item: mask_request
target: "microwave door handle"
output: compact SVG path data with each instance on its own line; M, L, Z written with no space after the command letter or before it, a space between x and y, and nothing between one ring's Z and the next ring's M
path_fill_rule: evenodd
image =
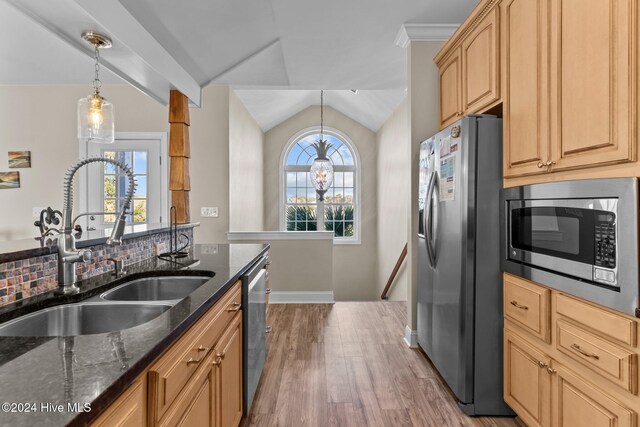
M437 261L437 255L436 251L438 234L439 214L439 178L437 172L434 172L433 181L433 187L431 197L432 202L429 204L433 206L433 211L431 215L432 219L432 232L430 236L429 242L430 248L432 255L432 261L434 268Z
M425 245L430 264L433 267L435 267L435 259L431 242L432 237L430 231L429 224L432 223L432 203L433 195L435 187L434 183L436 179L436 172L433 172L430 178L426 198L425 208L424 210L423 221L425 240Z

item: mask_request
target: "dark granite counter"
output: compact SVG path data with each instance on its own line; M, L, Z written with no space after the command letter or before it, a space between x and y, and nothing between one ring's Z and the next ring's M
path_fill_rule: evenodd
M48 255L53 253L57 253L56 238L55 234L42 239L38 238L24 239L8 241L0 241L0 263L13 261L27 258ZM136 238L169 231L171 227L166 223L152 224L126 225L123 240ZM82 248L95 245L104 244L111 233L111 229L99 229L101 230L85 231L77 238L76 244L77 248ZM188 224L179 224L177 227L178 231L199 226L199 223L192 223Z
M187 259L181 260L181 265L154 259L135 265L125 277L116 279L105 274L80 283L81 294L62 298L46 293L0 309L0 323L19 315L63 303L79 301L99 294L125 281L150 275L216 273L209 281L160 316L142 325L116 332L70 337L0 337L0 426L68 425L84 425L110 404L124 390L168 347L217 301L261 255L268 251L268 245L244 244L201 244L194 247ZM82 408L85 403L91 403L91 412L69 411L69 404ZM63 412L52 411L58 405L63 405ZM6 411L10 409L22 410L18 412Z

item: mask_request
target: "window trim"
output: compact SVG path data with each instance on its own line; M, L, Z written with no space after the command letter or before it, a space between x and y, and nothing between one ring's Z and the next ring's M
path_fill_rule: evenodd
M362 233L362 208L361 189L362 185L361 172L361 163L359 153L354 143L346 134L335 128L324 126L324 134L330 135L342 140L352 153L354 160L354 165L343 166L339 167L344 170L355 170L354 195L355 216L354 221L354 237L347 237L339 238L334 237L333 242L337 245L360 245ZM315 134L320 132L320 126L312 126L301 130L292 136L282 150L280 157L279 168L279 229L286 232L286 212L285 208L286 194L286 185L285 172L287 157L289 152L297 142L310 135ZM308 166L298 165L294 166L294 168L298 167L308 169Z

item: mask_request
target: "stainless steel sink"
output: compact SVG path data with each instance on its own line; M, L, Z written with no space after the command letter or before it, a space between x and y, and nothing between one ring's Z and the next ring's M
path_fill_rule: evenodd
M193 292L209 280L210 276L164 276L158 277L141 278L124 284L109 291L102 294L101 298L105 300L114 301L160 301L179 300L184 298Z
M18 318L0 325L0 336L72 336L98 334L122 330L143 324L157 317L172 307L167 304L157 304L95 303L86 303L81 303L58 306L38 311Z

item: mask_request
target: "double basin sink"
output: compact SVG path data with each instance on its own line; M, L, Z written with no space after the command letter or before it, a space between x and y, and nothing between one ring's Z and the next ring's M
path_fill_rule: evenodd
M67 304L44 309L20 317L0 325L0 336L41 336L45 337L89 335L118 331L134 327L150 321L168 310L180 300L186 297L208 281L213 275L203 275L201 276L163 276L142 278L126 282L85 302Z

